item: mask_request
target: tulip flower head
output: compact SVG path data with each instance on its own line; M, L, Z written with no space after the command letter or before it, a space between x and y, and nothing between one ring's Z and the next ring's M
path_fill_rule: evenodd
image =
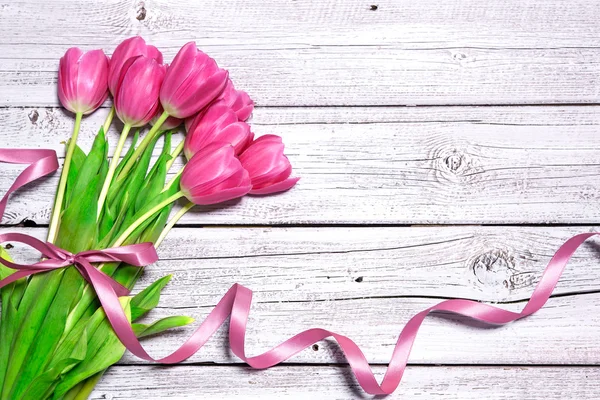
M187 158L191 159L193 155L213 142L225 142L231 144L234 148L236 155L240 154L252 141L254 135L250 130L250 126L244 122L238 121L236 113L223 102L220 101L215 103L192 119L186 120L187 133L184 146L184 151Z
M116 94L117 86L125 63L131 58L139 56L143 56L154 59L155 59L158 64L163 64L163 57L161 52L155 47L151 45L147 45L144 39L139 36L134 36L123 41L117 46L111 58L108 74L108 83L110 92L115 96Z
M248 173L242 166L240 162L235 156L234 149L229 143L217 142L211 144L194 155L185 166L182 173L180 184L181 190L187 199L198 205L206 205L220 203L243 196L249 192L252 186Z
M107 81L109 64L108 57L104 54L102 50L94 50L85 53L78 48L70 48L60 60L58 75L58 96L63 106L70 111L74 113L88 114L96 110L104 102L108 95Z
M159 108L159 94L161 85L165 76L166 68L164 65L158 63L155 59L144 56L138 56L128 60L123 67L114 97L114 102L116 113L124 124L134 127L140 127L146 125L150 120L156 116Z
M249 118L254 108L254 102L246 92L240 90L236 90L232 81L228 79L224 90L219 99L229 106L236 114L240 121L247 121Z
M182 47L169 67L160 94L161 103L165 111L171 116L178 118L187 118L197 113L213 101L222 93L228 78L228 72L219 68L215 60L199 50L194 42L190 42Z
M249 173L252 184L252 189L248 194L262 195L285 191L294 186L300 178L290 178L292 167L288 159L284 154L284 145L280 136L272 135L265 135L255 140L242 154L239 158L243 166Z

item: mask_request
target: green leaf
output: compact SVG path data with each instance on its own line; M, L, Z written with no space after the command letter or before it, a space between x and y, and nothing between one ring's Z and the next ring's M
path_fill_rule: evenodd
M51 393L55 386L59 383L61 375L66 373L85 359L87 347L87 332L84 330L72 348L69 357L63 358L56 362L46 371L33 380L28 386L22 398L20 393L16 392L12 395L18 398L35 400L47 398Z
M57 242L58 246L73 253L89 250L94 240L98 228L97 223L97 208L99 192L103 183L103 179L100 175L96 175L91 180L82 193L76 197L68 208L64 212L61 219L60 232Z
M172 278L172 275L168 275L159 279L133 297L131 304L131 315L133 322L139 318L157 306L159 302L162 289L167 285Z
M27 359L30 348L34 342L37 335L40 331L40 327L56 294L64 272L64 270L59 270L46 273L38 274L31 278L24 293L16 317L11 319L14 323L14 327L15 331L11 345L10 356L5 375L3 384L2 395L3 400L12 399L10 394L25 360Z
M136 201L135 212L139 211L149 200L155 198L162 190L164 188L167 174L166 164L170 158L170 155L161 155L150 173L149 173L144 186L137 196Z
M83 163L79 172L71 195L75 200L85 192L88 186L98 174L104 162L106 162L106 155L108 146L104 134L102 127L95 139L90 152Z
M132 143L130 147L125 155L119 163L116 168L113 181L112 181L107 195L106 204L112 208L113 214L117 215L118 213L116 209L122 194L121 188L127 183L127 179L116 180L116 178L124 167L127 162L132 156L135 150L135 146L139 137L139 130L133 135Z
M104 370L119 360L125 352L125 348L115 334L108 320L104 318L94 333L88 341L86 358L66 374L56 388L54 395L54 399L58 399L65 394L72 388L81 382ZM119 299L129 321L131 317L130 308L130 297L123 297ZM103 310L100 308L95 312L104 314Z
M176 328L188 325L195 321L194 319L186 316L170 316L157 321L149 325L137 323L132 324L134 332L138 338L142 338L148 336L160 333L173 328Z
M84 334L88 337L94 334L104 318L103 313L96 313L91 316L83 320L80 320L78 325L75 326L64 338L53 355L49 366L52 368L57 361L64 358L71 353L73 348L79 340L80 337ZM87 353L87 339L86 341L86 355Z
M99 228L99 238L101 244L106 237L115 226L117 216L114 209L110 207L105 203L104 206L102 217L100 221ZM101 246L98 247L101 248Z
M78 177L79 172L82 166L85 161L87 156L79 146L75 145L74 151L69 172L67 179L67 184L65 194L65 201L63 209L67 208L71 200L71 196Z
M139 242L148 242L155 243L165 227L169 217L171 211L173 207L173 203L163 209L150 225L147 227L140 237Z
M154 148L158 139L154 139L142 154L142 155L134 167L129 173L132 177L126 187L125 192L131 202L126 204L122 203L119 208L127 208L128 212L121 228L123 230L132 223L135 211L135 202L145 182L149 166Z
M93 391L95 387L102 377L106 370L104 370L97 373L91 377L81 382L75 386L66 393L61 400L87 400Z
M28 361L22 365L18 380L14 386L12 394L13 398L19 398L30 382L50 365L54 361L59 360L66 355L62 353L70 354L69 347L65 350L61 350L60 357L56 356L58 340L62 335L65 329L67 319L73 304L79 297L84 285L84 281L77 269L73 267L68 267L65 271L58 291L51 305L48 310L40 327L39 332L32 344L26 359ZM81 334L71 339L76 341Z
M85 285L84 289L78 299L77 303L73 308L68 316L65 328L65 332L70 332L75 326L79 324L81 319L91 317L99 306L96 300L97 296L95 291L91 285ZM108 263L103 265L102 271L110 277L120 264L117 262L115 263ZM90 305L94 305L93 309Z
M118 177L120 173L131 158L133 155L135 151L135 147L139 138L140 130L137 130L134 135L132 141L131 145L127 152L120 162L119 163L115 171L114 177Z

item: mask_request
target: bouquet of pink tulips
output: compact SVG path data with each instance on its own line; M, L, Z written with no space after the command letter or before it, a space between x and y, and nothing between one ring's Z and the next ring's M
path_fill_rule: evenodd
M293 187L299 178L291 178L291 165L283 152L284 146L280 137L269 134L255 139L247 122L255 104L246 93L235 89L225 70L192 43L183 46L170 65L163 64L162 53L138 36L121 42L110 59L100 50L84 52L76 48L69 49L59 62L58 95L63 106L75 115L73 135L68 142L48 232L48 242L73 253L151 241L157 248L177 221L195 205L207 205L224 202L249 194L262 195L283 191ZM116 336L92 288L74 266L19 279L1 290L0 353L0 399L86 399L106 369L122 357L125 347ZM138 338L188 324L192 321L189 317L173 316L149 324L135 323L158 304L160 293L169 280L169 275L157 281L134 296L122 296L119 301ZM113 100L111 111L87 153L76 144L83 116L95 112L111 93ZM127 288L132 288L140 276L140 269L123 263L108 262L95 267ZM122 123L122 132L110 159L106 135L115 114ZM185 140L172 148L171 142L183 121L186 133ZM188 162L179 171L171 171L174 161L183 152ZM170 215L175 202L184 197L189 201ZM8 276L15 271L0 265L0 279ZM175 176L167 181L170 171Z

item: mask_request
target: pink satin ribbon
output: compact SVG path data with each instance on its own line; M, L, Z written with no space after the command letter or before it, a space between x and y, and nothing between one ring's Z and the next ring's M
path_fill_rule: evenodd
M451 312L490 324L500 325L515 321L538 311L548 300L570 258L583 242L598 233L583 233L570 238L560 247L547 266L529 301L521 312L512 312L475 301L460 299L446 300L417 314L409 320L400 334L394 349L391 360L381 385L377 382L368 362L359 347L349 338L324 329L310 329L298 334L272 349L256 357L247 357L245 353L245 333L252 300L252 291L238 284L234 284L189 339L173 353L161 359L154 359L145 351L136 337L117 297L127 293L126 289L92 266L92 262L122 261L139 267L156 261L156 254L151 244L146 243L103 250L85 252L74 255L51 244L42 242L27 235L15 233L0 234L0 243L10 240L28 244L38 250L49 259L32 265L18 264L0 260L5 265L18 271L0 282L0 287L25 276L71 265L75 265L81 273L93 286L109 320L116 334L129 351L142 359L168 364L177 363L195 354L230 317L229 340L233 353L254 368L263 369L281 363L317 342L332 336L343 350L359 384L368 394L379 395L390 394L398 387L407 364L408 358L420 325L428 314L435 311ZM32 163L17 179L0 203L0 210L4 210L8 195L23 185L57 169L55 152L42 150L0 150L0 162ZM18 152L22 152L25 156L19 157Z

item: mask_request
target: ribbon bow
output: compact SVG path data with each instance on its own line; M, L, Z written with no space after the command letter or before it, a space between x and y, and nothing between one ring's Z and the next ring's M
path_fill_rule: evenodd
M4 243L9 241L23 243L36 249L47 259L30 265L16 263L0 258L0 263L17 271L0 281L1 288L20 279L36 273L45 272L70 266L74 266L86 280L96 288L103 285L108 286L113 290L116 296L125 296L129 294L129 290L93 266L92 263L118 262L124 262L131 265L141 267L148 265L158 260L158 256L152 243L143 243L102 250L92 250L73 254L50 243L43 242L31 236L19 233L5 233L0 235L0 243Z
M593 232L576 235L565 242L550 261L526 306L521 312L512 312L476 301L460 299L447 300L420 312L410 319L400 334L394 349L388 368L381 384L377 382L366 358L358 346L348 337L323 329L310 329L296 335L263 354L248 358L245 353L245 336L252 298L252 291L235 283L188 340L169 356L155 360L145 351L136 337L118 300L118 296L127 294L128 290L90 264L94 262L120 261L137 266L143 266L158 260L151 242L115 248L82 252L74 255L51 244L42 242L27 235L16 233L0 234L0 242L11 240L29 245L44 254L49 259L30 265L17 264L0 259L1 263L18 271L0 282L1 287L28 275L73 265L78 269L84 278L92 284L115 333L128 350L142 359L169 364L177 363L195 354L210 338L226 320L230 317L229 340L231 351L253 368L262 369L281 363L317 342L332 336L341 347L360 386L369 394L378 395L391 394L398 387L407 365L411 349L421 324L431 312L444 311L464 316L490 324L501 325L529 316L543 307L552 293L566 265L573 254L588 238L598 234ZM0 149L0 162L26 163L30 164L17 179L0 202L0 219L4 210L9 195L20 187L58 169L55 152L51 150L26 150Z

